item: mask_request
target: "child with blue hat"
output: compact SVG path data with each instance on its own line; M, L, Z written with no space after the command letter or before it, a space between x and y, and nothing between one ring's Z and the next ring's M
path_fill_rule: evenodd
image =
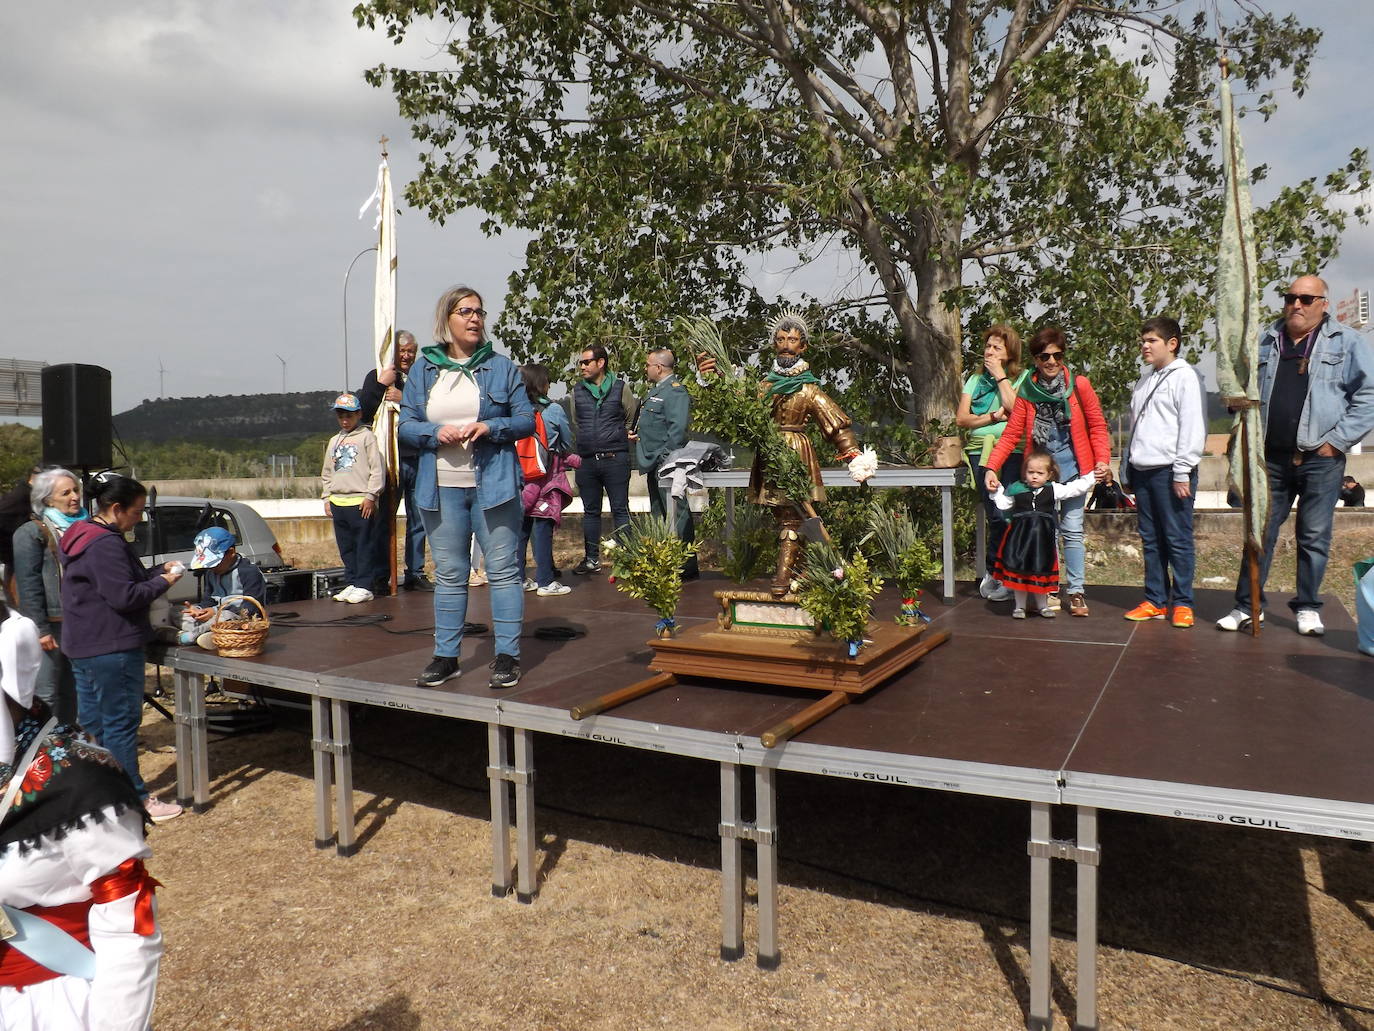
M224 527L212 526L200 532L194 539L194 555L190 564L191 570L203 570L200 593L196 603L185 603L179 644L195 643L213 650L210 629L217 608L225 598L236 596L251 597L266 607L266 581L254 563L238 554L234 535ZM225 618L242 618L259 614L254 606L244 600L225 606Z

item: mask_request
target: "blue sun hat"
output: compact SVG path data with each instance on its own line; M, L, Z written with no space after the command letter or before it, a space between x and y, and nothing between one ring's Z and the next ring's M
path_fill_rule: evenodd
M337 396L332 406L333 410L340 411L355 412L360 410L361 404L359 399L356 394L345 392Z
M201 531L194 539L194 555L190 564L191 569L213 568L221 562L229 550L236 545L236 538L227 529L215 526Z

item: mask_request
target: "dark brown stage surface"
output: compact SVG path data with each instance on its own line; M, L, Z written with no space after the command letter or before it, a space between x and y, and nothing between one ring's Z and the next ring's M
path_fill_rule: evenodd
M907 671L774 750L760 748L757 735L817 697L803 690L687 680L578 724L566 717L571 706L647 676L653 615L599 577L556 599L527 594L521 684L503 692L485 686L494 643L488 633L465 640L461 676L437 689L418 689L412 681L431 656L432 596L415 592L358 606L315 600L274 606L275 627L262 657L232 660L181 650L178 668L392 707L413 709L698 756L996 795L1215 820L1275 820L1282 828L1354 838L1374 838L1374 662L1357 652L1354 621L1334 599L1323 609L1328 631L1323 638L1298 637L1284 596L1274 597L1262 636L1217 632L1211 621L1230 609L1230 592L1200 592L1197 627L1179 631L1163 621L1129 623L1121 615L1139 600L1138 588L1089 587L1090 617L1013 621L1007 604L990 605L963 584L955 604L928 603L927 611L953 638ZM682 624L713 621L718 606L711 593L730 584L710 576L688 585L677 617ZM487 587L470 590L469 620L488 621ZM570 626L586 634L572 641L542 640L540 629ZM324 627L291 626L287 610L307 620L344 620ZM392 618L382 625L350 626L348 620L381 613ZM878 618L890 618L896 600L884 597Z

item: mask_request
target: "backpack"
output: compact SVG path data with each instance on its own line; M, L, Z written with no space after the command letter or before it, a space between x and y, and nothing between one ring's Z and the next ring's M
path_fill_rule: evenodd
M550 462L547 434L541 411L536 411L534 415L535 431L533 435L516 441L516 450L524 477L527 482L540 478L549 472Z

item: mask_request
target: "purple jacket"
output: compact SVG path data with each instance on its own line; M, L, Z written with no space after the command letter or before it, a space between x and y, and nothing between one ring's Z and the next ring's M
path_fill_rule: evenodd
M550 519L556 527L561 525L561 515L564 507L573 496L572 489L565 472L567 468L575 469L581 465L581 457L574 453L564 455L550 451L550 471L536 479L524 482L521 497L525 515L529 517Z
M169 589L170 583L157 572L146 569L118 530L100 523L85 521L74 524L62 537L57 548L64 570L61 593L64 617L61 650L71 659L86 658L140 648L154 636L148 617L151 602Z

